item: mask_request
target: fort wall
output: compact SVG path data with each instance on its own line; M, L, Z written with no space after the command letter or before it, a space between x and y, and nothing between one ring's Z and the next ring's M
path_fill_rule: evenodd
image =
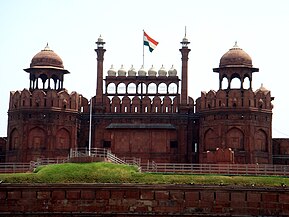
M225 186L174 185L151 185L129 184L20 184L0 184L0 216L40 216L130 216L178 216L182 215L195 216L289 216L289 188L285 187L272 187L268 188L249 186L251 187Z

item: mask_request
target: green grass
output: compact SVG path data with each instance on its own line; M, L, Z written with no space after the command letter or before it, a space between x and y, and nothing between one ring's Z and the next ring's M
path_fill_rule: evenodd
M213 185L220 185L257 186L278 186L285 185L289 186L289 179L285 177L269 176L235 176L213 175L187 175L167 174L145 173L140 173L135 166L122 165L100 162L102 163L71 163L43 166L39 167L32 173L6 174L0 174L0 179L4 183L128 183L151 184L180 184Z

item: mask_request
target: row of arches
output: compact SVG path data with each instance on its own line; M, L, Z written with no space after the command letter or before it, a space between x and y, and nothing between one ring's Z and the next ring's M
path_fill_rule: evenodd
M33 150L56 149L64 149L69 150L71 147L71 137L70 133L67 129L63 128L61 128L57 131L55 136L56 140L52 142L53 147L49 147L48 144L48 138L47 131L40 127L35 127L31 129L30 129L27 135L28 135L28 142L26 146L24 146L25 142L23 141L22 140L22 136L17 128L14 128L11 132L9 136L9 150L18 150L29 149Z
M242 91L238 90L232 90L228 91L222 90L214 91L212 90L207 93L202 91L201 97L197 99L196 103L196 107L197 111L199 111L212 108L216 108L229 107L233 108L252 107L264 109L271 109L273 108L271 95L269 91L268 92L260 91L253 92L252 90L246 90Z
M11 109L15 109L25 107L56 107L64 109L70 109L79 110L79 109L81 105L81 95L75 92L73 92L70 94L65 90L58 92L55 90L50 90L46 92L42 90L36 90L32 91L32 92L26 89L22 91L11 92L10 99L10 103L9 108Z
M106 94L144 94L142 95L151 94L177 94L179 91L179 86L175 83L165 84L167 83L161 83L157 84L155 83L151 83L147 84L143 83L138 84L132 83L127 84L123 83L119 83L117 84L113 83L109 83L106 87Z
M239 78L241 77L236 76L232 78L228 78L225 76L221 79L220 84L220 89L251 89L252 85L251 81L248 76L243 79Z
M53 74L50 76L49 76L46 74L40 74L39 76L33 75L35 74L30 74L30 89L51 89L58 90L63 89L63 84L64 78L63 74L59 75L55 74ZM42 84L39 83L42 82Z
M233 127L227 131L225 141L226 144L221 144L221 139L218 133L211 128L206 131L204 135L204 151L213 151L217 149L215 148L230 148L233 150L244 151L245 149L245 137L243 131L237 128ZM267 152L268 150L268 141L266 132L260 129L255 132L254 137L254 145L253 149L249 150L251 151L255 150L256 151Z

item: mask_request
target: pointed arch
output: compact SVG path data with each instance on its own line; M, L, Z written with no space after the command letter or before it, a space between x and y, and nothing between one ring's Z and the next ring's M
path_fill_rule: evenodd
M244 149L244 133L239 129L235 127L234 127L230 129L229 129L226 135L226 146L227 148L231 148L232 150L236 150L243 151Z
M131 101L129 97L128 96L124 96L122 100L121 111L123 113L130 113L131 111Z
M156 96L153 98L152 108L152 112L155 113L160 113L162 112L161 107L161 101L160 97Z
M46 135L45 130L39 127L35 127L30 130L28 134L28 147L29 149L40 150L45 148L46 146L46 142L45 137L46 139Z
M56 136L56 147L54 148L59 149L66 149L68 150L71 146L70 142L71 144L70 134L68 130L64 128L62 128L58 130Z
M134 96L136 97L133 97L131 107L131 112L134 113L140 113L140 100L138 96Z
M220 146L219 141L219 139L217 135L213 129L211 128L210 128L205 132L204 137L204 151L209 151L207 150L213 151Z
M255 132L255 150L258 151L267 152L268 150L268 141L266 132L260 129Z
M142 100L142 112L144 113L151 112L151 101L149 97L147 96L145 96Z
M9 138L10 136L9 141L9 150L15 150L19 148L20 138L18 130L15 127L11 132Z

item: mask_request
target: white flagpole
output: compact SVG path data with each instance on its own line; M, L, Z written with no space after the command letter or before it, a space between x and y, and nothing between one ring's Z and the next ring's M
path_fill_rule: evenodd
M89 156L91 156L91 135L92 121L92 97L90 100L90 110L89 125L89 144L88 148Z
M144 66L144 29L143 31L142 41L143 47L143 68Z

